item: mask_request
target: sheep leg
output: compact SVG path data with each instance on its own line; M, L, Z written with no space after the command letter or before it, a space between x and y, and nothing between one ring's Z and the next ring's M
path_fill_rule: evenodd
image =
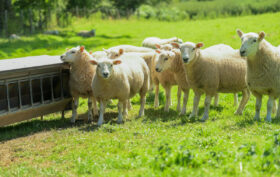
M131 104L130 100L128 99L127 101L123 102L123 116L127 116L128 115L129 105L127 104Z
M242 98L238 108L236 112L234 113L237 115L242 115L243 113L243 111L250 97L250 93L248 89L244 90L242 92Z
M98 124L96 125L101 126L103 124L104 120L105 106L106 106L102 100L100 100L100 112L98 122Z
M271 122L271 115L273 107L274 99L274 97L270 96L269 97L267 104L267 113L266 120L267 122Z
M212 96L207 94L206 95L206 96L204 104L204 114L201 120L202 121L206 121L209 117L209 112Z
M98 115L98 108L96 99L94 97L92 98L93 104L93 115L96 116Z
M168 95L169 99L168 97L168 103L169 107L172 106L171 92L171 88L170 87L170 91ZM169 111L169 110L168 109L168 111Z
M91 122L93 119L93 110L92 103L92 99L90 96L88 99L88 122Z
M126 100L122 102L120 100L118 103L118 118L117 123L119 124L123 123L123 117L122 113L123 105L127 106L126 105L127 100Z
M193 110L189 117L190 118L196 117L198 112L198 107L201 95L201 93L196 92L195 95L193 102Z
M75 123L75 121L77 117L77 110L79 103L79 97L74 97L72 101L72 114L71 123Z
M179 114L181 115L185 115L186 113L186 109L189 95L189 88L188 90L184 92L183 104L181 113Z
M181 110L181 88L182 87L178 86L177 95L177 111L180 112Z
M277 111L276 118L280 118L280 97L279 99L278 107Z
M234 93L234 106L237 106L238 104L238 93Z
M130 99L128 99L126 105L127 109L130 111L132 109L132 105Z
M155 90L155 94L154 103L154 107L157 108L159 107L159 86L157 83Z
M171 96L170 91L171 93L171 89L172 88L169 87L165 88L166 101L164 111L169 112L169 107L171 102L170 99L171 101Z
M260 111L262 103L262 95L257 95L256 98L255 113L254 120L255 120L259 121L260 119Z
M219 94L217 94L219 93L215 94L214 101L214 106L217 107L219 103Z
M144 116L144 109L146 101L146 99L145 94L141 94L140 97L141 107L140 105L139 116L137 117L141 117Z

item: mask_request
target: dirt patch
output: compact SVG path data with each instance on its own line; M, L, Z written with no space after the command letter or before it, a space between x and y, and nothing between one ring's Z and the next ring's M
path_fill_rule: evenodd
M51 132L42 132L40 133L36 133L36 134L25 137L15 139L0 143L0 166L8 166L15 163L19 162L23 162L23 161L32 163L33 158L34 156L34 152L38 152L38 155L42 155L41 156L46 154L48 149L51 149L54 145L55 144L46 140L50 137L51 137Z

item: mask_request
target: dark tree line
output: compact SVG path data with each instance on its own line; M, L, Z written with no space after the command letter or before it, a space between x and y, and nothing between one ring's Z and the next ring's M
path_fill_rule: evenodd
M0 0L0 35L8 35L11 33L15 32L14 28L20 27L25 29L20 29L21 33L26 33L24 32L28 30L31 34L34 31L41 31L47 27L51 21L51 16L55 15L56 20L58 25L63 23L67 23L69 16L87 16L92 13L99 11L107 16L113 17L130 16L140 5L144 4L155 5L162 2L168 3L173 0Z

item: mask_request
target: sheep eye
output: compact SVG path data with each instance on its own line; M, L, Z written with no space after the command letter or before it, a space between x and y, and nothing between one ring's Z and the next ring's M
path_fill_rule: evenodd
M195 51L195 48L193 48L192 51Z
M169 58L164 58L164 61L167 61L168 59Z
M74 51L70 52L73 54L76 52Z
M253 42L257 42L256 38L255 40L254 38Z
M100 67L100 65L97 65L97 67Z

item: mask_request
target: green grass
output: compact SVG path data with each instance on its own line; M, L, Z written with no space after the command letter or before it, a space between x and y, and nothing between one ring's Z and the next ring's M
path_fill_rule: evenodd
M191 121L185 116L179 116L176 111L176 86L172 90L172 100L173 104L169 113L163 112L163 95L161 89L161 106L157 109L153 108L153 95L148 97L147 102L145 116L139 119L135 118L139 109L139 97L133 98L133 108L124 124L116 125L117 113L116 100L106 111L105 120L106 124L99 128L96 126L97 116L92 124L87 124L80 121L74 126L70 124L71 110L66 115L67 119L61 119L59 114L46 115L43 121L35 119L3 128L0 128L0 176L280 176L280 121L274 119L272 123L263 122L266 112L266 97L263 103L261 112L262 122L253 122L255 98L252 96L242 116L236 116L232 113L237 109L233 105L233 94L221 94L218 108L211 107L210 118L207 122ZM63 31L65 36L53 36L37 35L29 37L24 37L19 41L8 42L0 38L0 47L1 58L7 58L44 54L59 55L64 52L65 48L84 44L87 49L98 50L119 44L130 44L139 45L144 38L148 36L170 37L175 36L181 37L184 41L204 42L206 47L219 43L226 43L236 48L240 47L240 40L235 33L236 27L245 31L267 31L267 39L275 45L280 43L279 19L280 13L255 16L199 21L170 23L166 22L126 20L116 21L105 21L80 19L72 26L66 29L58 29ZM93 28L97 28L97 38L85 38L75 37L74 32ZM80 114L86 113L87 107L86 100L81 100L79 110ZM189 116L192 106L193 93L191 93L187 108ZM203 112L203 97L200 102L199 116L201 117Z

